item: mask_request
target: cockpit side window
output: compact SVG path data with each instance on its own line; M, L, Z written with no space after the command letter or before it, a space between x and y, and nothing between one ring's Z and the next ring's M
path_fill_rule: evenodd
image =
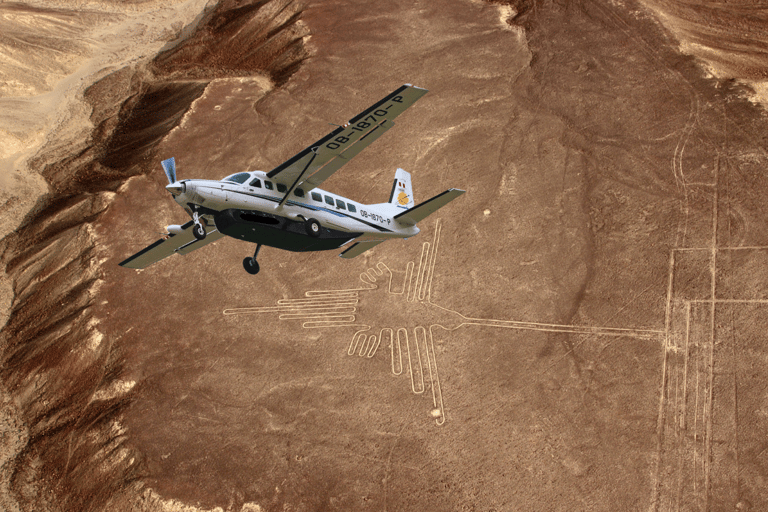
M226 177L220 181L227 181L242 184L246 182L250 176L250 173L245 172L239 173Z
M260 179L256 178L249 183L250 187L261 188L261 183Z

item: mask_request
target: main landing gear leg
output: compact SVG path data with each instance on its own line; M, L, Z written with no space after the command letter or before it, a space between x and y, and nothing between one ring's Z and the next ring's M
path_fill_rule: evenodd
M258 244L253 257L251 258L248 257L243 260L243 265L245 270L250 274L254 275L259 272L259 265L256 259L261 248L263 244Z
M205 239L206 235L206 231L203 223L203 219L199 215L198 211L193 211L193 217L194 225L192 229L193 235L199 240Z

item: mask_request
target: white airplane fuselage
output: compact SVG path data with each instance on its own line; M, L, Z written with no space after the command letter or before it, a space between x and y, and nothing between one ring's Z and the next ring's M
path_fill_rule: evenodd
M215 226L222 233L236 238L292 250L322 250L316 243L306 249L283 245L279 237L302 235L308 238L333 238L321 248L333 249L344 245L353 240L357 242L411 237L419 233L419 227L400 224L394 217L406 209L390 203L365 205L318 188L306 191L299 188L291 192L289 197L283 204L279 204L285 196L285 186L272 182L263 171L253 171L242 184L225 179L220 181L196 179L183 180L167 187L174 196L174 200L190 213L196 210L209 226ZM298 225L314 218L324 229L322 234L314 237ZM172 231L179 226L170 226L168 231ZM273 244L272 235L278 237Z

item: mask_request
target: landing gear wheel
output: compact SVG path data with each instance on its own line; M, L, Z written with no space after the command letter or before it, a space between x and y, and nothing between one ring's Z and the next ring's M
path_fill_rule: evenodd
M193 235L199 240L203 240L206 236L206 232L204 228L201 224L195 224L192 229Z
M318 221L312 218L305 220L305 228L308 234L313 237L319 237L321 233L321 227Z
M255 259L250 257L246 257L243 261L244 268L249 274L254 275L258 273L260 269L258 263Z

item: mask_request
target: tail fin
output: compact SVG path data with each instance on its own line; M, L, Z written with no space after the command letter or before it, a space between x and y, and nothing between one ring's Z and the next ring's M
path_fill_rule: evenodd
M411 183L411 174L402 169L398 168L396 172L389 201L390 204L393 204L404 211L414 206L414 202Z

